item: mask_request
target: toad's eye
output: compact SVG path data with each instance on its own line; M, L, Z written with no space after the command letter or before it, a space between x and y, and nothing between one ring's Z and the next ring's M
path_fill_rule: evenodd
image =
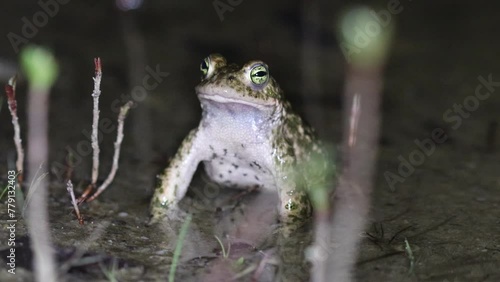
M257 85L261 85L265 84L268 80L269 79L269 75L268 71L267 66L263 65L257 65L253 67L250 72L250 77L252 82Z
M210 58L208 57L203 60L203 61L200 65L200 69L202 73L203 78L206 78L209 71L210 62Z

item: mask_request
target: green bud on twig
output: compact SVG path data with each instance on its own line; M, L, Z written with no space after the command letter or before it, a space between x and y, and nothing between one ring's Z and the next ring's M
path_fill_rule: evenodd
M50 89L54 83L58 75L59 67L52 53L46 49L42 47L31 45L29 45L21 51L21 64L27 79L31 87L39 89Z
M372 9L364 6L348 9L340 18L339 29L339 37L341 41L341 49L349 63L363 67L376 67L381 65L385 60L394 30L394 24L390 22L384 25L377 20Z

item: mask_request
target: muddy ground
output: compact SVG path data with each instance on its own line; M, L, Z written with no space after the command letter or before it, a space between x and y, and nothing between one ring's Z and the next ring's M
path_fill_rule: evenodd
M105 274L113 275L120 281L166 281L180 224L147 227L148 204L153 192L156 175L163 169L183 138L200 120L200 108L193 88L199 80L199 62L209 54L217 51L238 64L257 58L265 61L293 105L316 129L320 137L327 142L339 143L341 130L341 97L344 79L345 62L335 32L337 17L347 3L323 1L316 16L314 53L304 57L303 4L298 1L243 1L219 16L214 6L217 1L147 2L140 10L124 13L117 9L113 1L67 1L30 35L23 34L24 16L29 22L43 8L33 1L11 1L3 3L0 17L2 85L17 67L16 49L25 43L11 44L9 34L14 33L33 43L43 44L53 50L60 63L60 76L52 92L50 107L50 163L51 179L49 209L53 241L66 278L70 281L107 281ZM484 80L500 81L500 63L497 3L472 1L400 1L400 13L392 14L390 21L398 26L384 75L383 123L372 210L362 242L355 275L358 281L500 281L500 145L498 129L500 102L498 82L486 87ZM199 172L182 207L194 215L187 237L181 262L177 269L177 281L194 281L224 278L224 263L244 281L250 281L260 263L264 268L258 272L258 281L274 281L278 268L287 281L307 281L308 266L301 255L309 243L311 224L306 224L289 242L273 232L273 223L255 222L250 229L257 232L244 240L235 235L241 215L271 198L257 193L242 195L237 191L214 188ZM82 226L75 220L61 175L67 150L80 151L72 178L79 194L90 179L91 158L85 150L91 125L93 60L97 56L102 57L104 73L102 85L101 112L103 118L116 119L112 104L142 82L148 66L168 73L138 104L127 120L119 171L114 182L98 201L82 206L86 224ZM19 215L16 232L18 245L16 275L7 274L5 262L0 264L0 281L32 281L29 250L25 224ZM15 156L10 118L4 101L0 111L0 181L4 183ZM420 160L410 168L402 165L420 150L417 144L432 137L436 129L446 139ZM101 146L101 182L110 168L115 132L105 132ZM25 137L26 82L21 79L18 89L21 126ZM6 223L0 232L0 252L5 260L9 235ZM303 78L310 61L317 65L312 76L317 83L315 87L305 84ZM225 260L215 234L226 244L232 241L232 250ZM479 85L491 95L474 105L474 96ZM286 262L280 265L278 247L293 249ZM0 204L0 218L5 222L8 210L3 198ZM375 1L376 10L386 9L392 1ZM413 251L413 260L405 250L405 238ZM390 185L386 178L391 173L400 177ZM465 104L464 113L457 112L456 107Z

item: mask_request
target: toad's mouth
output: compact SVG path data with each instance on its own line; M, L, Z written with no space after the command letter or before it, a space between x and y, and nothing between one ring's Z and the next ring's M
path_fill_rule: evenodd
M202 110L202 120L201 124L205 127L217 127L231 129L235 132L242 132L248 130L254 134L263 130L267 130L271 121L275 120L277 110L276 106L261 104L255 102L223 96L215 94L210 94L198 93L198 98L199 98Z
M218 103L225 104L230 104L247 106L261 110L268 110L274 108L275 104L274 102L266 101L259 100L250 98L246 100L239 98L233 98L217 94L197 93L200 100L207 100Z

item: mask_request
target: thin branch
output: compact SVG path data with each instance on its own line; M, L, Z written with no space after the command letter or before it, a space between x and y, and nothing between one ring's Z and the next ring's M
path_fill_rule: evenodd
M100 152L98 140L98 134L99 112L99 99L101 92L100 87L102 75L101 61L99 57L94 59L95 67L95 77L93 78L94 82L94 90L92 94L93 100L93 118L91 139L93 152L93 161L91 182L94 187L98 179L99 164L99 154Z
M94 190L95 186L90 183L85 189L81 196L77 199L77 202L79 205L87 201L88 198L92 191Z
M8 85L5 85L5 91L7 95L8 103L8 107L12 117L12 122L14 129L14 141L17 153L16 168L18 172L18 185L21 185L23 180L23 174L24 150L22 144L22 140L20 136L20 127L17 114L17 108L16 93L15 88L16 90L16 86L17 74L9 79Z
M67 182L67 191L69 192L74 209L78 220L81 225L85 224L84 223L83 218L80 213L77 202L75 196L73 188L73 185L70 179Z
M88 202L92 201L100 195L111 183L113 181L119 166L119 159L121 147L121 144L123 140L124 134L123 135L124 121L129 110L134 102L130 101L123 105L120 109L118 120L117 138L114 144L115 152L114 150L113 162L111 170L108 176L101 186L97 190L87 201Z
M99 112L99 99L101 92L100 87L102 76L102 68L101 61L99 57L94 59L95 68L94 89L92 94L93 100L93 119L92 126L91 143L93 151L93 158L92 167L91 182L84 191L77 201L78 204L85 202L92 191L96 186L98 176L99 168L99 156L100 150L98 140L98 134Z

